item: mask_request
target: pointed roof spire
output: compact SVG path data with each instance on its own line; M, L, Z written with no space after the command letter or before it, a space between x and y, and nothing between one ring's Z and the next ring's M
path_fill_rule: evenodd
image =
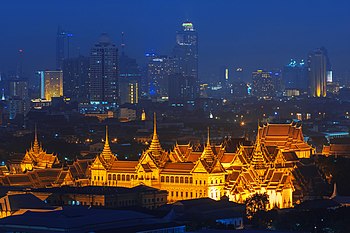
M335 182L334 183L333 192L330 198L330 199L334 199L338 194L337 193L337 186Z
M38 154L40 150L40 146L38 141L37 132L37 124L35 124L35 133L33 147L33 152L37 154Z
M207 146L210 146L210 128L208 125L207 132Z
M154 115L153 130L153 135L150 147L149 146L149 150L150 150L154 153L160 153L160 152L162 149L158 138L157 131L156 113L154 111Z
M104 159L108 161L109 160L113 157L113 155L110 148L109 144L108 131L108 127L106 124L106 131L105 140L105 144L103 150L101 154L102 155Z
M213 162L214 160L214 153L211 147L210 140L210 129L208 126L207 133L207 142L205 148L204 146L203 154L202 152L201 158L207 159L208 161Z

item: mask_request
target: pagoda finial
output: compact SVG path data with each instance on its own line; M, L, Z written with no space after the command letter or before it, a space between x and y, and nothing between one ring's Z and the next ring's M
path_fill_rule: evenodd
M105 145L108 145L109 147L109 143L108 132L108 125L106 125L105 139Z
M153 135L157 135L157 125L156 112L154 112L153 127Z
M337 193L337 186L335 182L334 183L333 188L333 192L330 198L330 199L334 199L338 194Z
M110 148L109 144L108 131L108 127L106 124L106 129L105 142L103 150L101 154L104 158L104 159L109 160L111 159L113 155Z
M40 150L40 146L38 141L37 132L37 124L35 124L35 132L34 139L33 148L33 152L37 154L37 152L38 154Z
M158 137L157 132L157 127L156 114L154 111L154 115L153 130L153 135L150 147L148 148L155 153L157 152L157 153L161 151L162 150L161 147Z
M210 146L210 128L208 125L207 132L207 146Z

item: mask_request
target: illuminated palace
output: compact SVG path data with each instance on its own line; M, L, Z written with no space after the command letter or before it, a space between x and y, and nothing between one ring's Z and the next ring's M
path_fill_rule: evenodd
M209 130L206 144L203 151L195 151L191 145L175 145L172 151L168 152L163 150L159 141L156 129L156 119L154 119L154 129L152 141L148 149L143 152L139 161L119 161L111 152L108 141L108 134L106 130L106 138L103 152L97 156L91 167L91 185L132 187L137 185L143 184L168 191L168 202L201 197L209 197L218 201L224 195L228 196L230 200L242 203L246 198L255 193L268 193L270 202L269 208L277 207L282 208L293 207L292 195L294 190L293 182L297 182L292 173L300 158L309 158L314 149L304 142L301 127L293 123L289 124L268 124L258 127L258 133L255 145L249 146L240 145L235 154L226 152L224 145L214 146L210 144Z
M59 187L64 185L77 186L99 186L132 187L142 184L168 192L168 202L187 199L206 197L218 200L225 195L232 201L242 203L251 195L257 193L267 193L270 201L268 208L285 208L292 207L295 202L299 200L299 196L293 197L295 193L304 192L300 188L308 185L298 171L301 159L308 158L314 153L314 149L304 142L301 126L295 123L287 124L269 124L259 125L254 145L239 145L236 151L230 153L226 148L226 141L220 145L212 145L210 141L209 129L206 143L201 151L190 144L180 145L176 143L171 152L162 149L157 132L156 118L154 115L154 123L153 136L150 145L142 154L138 161L121 161L112 153L109 143L107 127L105 142L103 150L95 159L76 160L73 164L62 166L54 154L47 154L39 145L36 132L33 145L19 162L8 165L10 170L0 167L0 183L6 186L45 187Z
M34 141L30 149L26 151L26 152L23 158L17 163L11 163L10 166L10 172L13 173L23 173L27 171L31 171L34 169L40 169L51 168L59 164L59 162L58 158L54 154L50 154L46 152L38 142L36 126L35 129L35 134Z

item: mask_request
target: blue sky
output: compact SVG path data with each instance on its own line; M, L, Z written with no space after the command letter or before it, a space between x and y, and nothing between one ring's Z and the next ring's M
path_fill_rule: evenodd
M192 21L199 34L199 44L200 78L209 80L219 73L219 69L224 66L233 67L241 66L248 72L258 68L279 68L288 62L290 58L303 59L311 49L323 46L327 48L336 75L341 75L350 69L350 1L344 0L296 0L292 1L278 0L218 0L214 1L204 0L129 0L125 1L111 0L52 0L48 1L41 0L25 1L14 0L0 2L0 27L2 31L0 35L0 71L5 72L16 67L18 49L24 49L24 71L29 74L38 69L51 69L55 67L55 38L58 24L75 34L71 44L71 54L76 55L79 47L82 55L87 55L91 46L95 43L100 33L107 32L118 46L121 41L121 31L125 33L127 54L137 59L140 63L144 62L144 53L148 51L155 51L160 54L170 54L175 41L175 34L182 22L188 19Z

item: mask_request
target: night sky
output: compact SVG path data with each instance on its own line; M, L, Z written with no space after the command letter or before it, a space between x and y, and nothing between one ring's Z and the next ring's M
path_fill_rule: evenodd
M328 50L335 75L339 76L350 70L350 0L296 0L292 1L278 0L183 0L179 1L161 0L98 0L94 1L80 0L45 0L21 1L13 0L0 2L0 71L5 72L15 69L18 60L17 49L24 49L24 70L28 77L36 70L55 68L55 41L58 24L74 34L71 45L71 55L77 55L79 46L81 55L88 55L89 50L102 32L107 32L118 46L121 42L121 32L125 32L126 51L128 55L137 59L140 64L144 63L144 52L154 51L160 54L170 54L175 42L175 34L182 22L188 19L193 22L199 34L199 43L200 79L208 80L218 74L222 66L236 67L240 66L249 72L259 68L280 68L292 58L304 59L309 51L318 47L325 46Z

